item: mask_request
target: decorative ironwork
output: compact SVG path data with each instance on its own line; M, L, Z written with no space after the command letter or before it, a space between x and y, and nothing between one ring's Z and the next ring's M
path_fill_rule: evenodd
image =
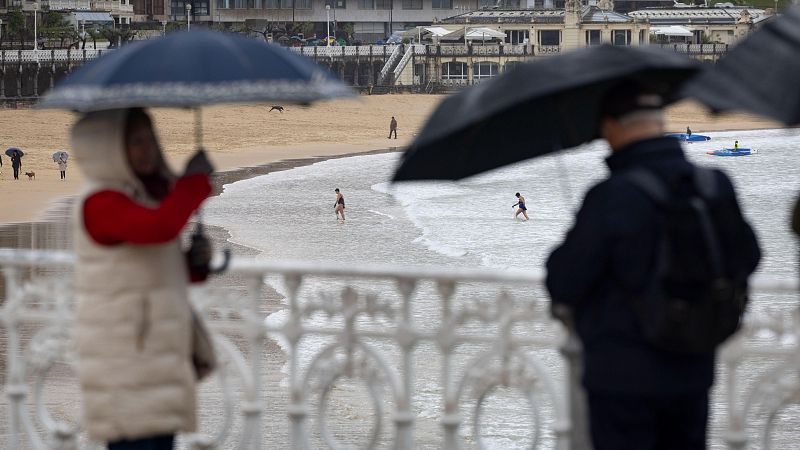
M509 270L420 268L384 266L342 267L338 264L242 260L233 262L231 270L242 286L192 288L192 302L209 324L220 358L219 371L200 387L200 403L213 402L199 433L181 436L182 444L194 449L221 448L342 448L358 440L365 446L410 449L425 444L454 450L470 443L486 449L485 425L492 417L486 406L497 391L512 392L525 401L513 407L529 416L527 444L534 448L580 448L586 423L574 401L578 392L575 337L552 319L542 288L543 274ZM67 370L76 366L72 336L74 301L71 277L72 255L64 252L0 250L0 266L4 272L5 296L0 311L0 332L6 343L4 387L8 429L0 444L3 448L97 448L83 435L77 398L68 399L69 407L54 411L54 402L44 400L51 380L58 380L60 390L71 381ZM800 311L757 311L720 353L727 423L721 437L731 449L755 442L768 449L775 436L776 416L800 401ZM796 295L798 280L755 279L753 285L757 295ZM356 417L351 419L358 432L344 435L338 429L349 418L339 396L349 391L347 386L361 386ZM749 358L768 357L770 364L757 378L738 370ZM280 308L264 304L266 280L285 297ZM437 429L428 419L438 419L438 441L420 443L416 429ZM431 409L430 403L442 403L438 411L420 416L419 410ZM280 427L279 417L289 417L288 428ZM265 351L277 341L283 350Z

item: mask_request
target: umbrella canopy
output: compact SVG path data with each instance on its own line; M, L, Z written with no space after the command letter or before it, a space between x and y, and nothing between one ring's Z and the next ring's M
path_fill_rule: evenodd
M134 107L194 107L218 103L249 102L309 103L317 100L355 95L351 90L310 60L280 47L247 37L210 31L175 32L162 38L136 42L101 57L77 70L46 95L39 106L46 108L59 108L86 111Z
M65 161L67 160L69 156L67 152L62 150L63 151L56 151L52 156L54 162L56 162L62 159L62 154L63 156L63 160Z
M673 25L674 26L658 27L651 27L650 33L658 36L683 37L693 37L694 35L691 30L681 26Z
M404 155L394 177L394 181L432 179L456 180L508 164L588 142L598 137L600 103L607 91L624 80L634 81L663 95L666 101L674 101L673 94L681 84L699 70L698 64L684 56L654 48L618 46L595 46L523 64L496 78L464 90L441 103Z
M797 79L800 75L800 7L792 7L782 16L769 22L740 43L726 56L721 59L712 69L688 83L686 89L687 94L697 99L715 111L744 110L770 117L789 125L800 124L800 84Z
M11 147L6 150L5 153L7 156L11 157L15 154L19 157L20 157L24 156L24 152L20 149L19 148Z

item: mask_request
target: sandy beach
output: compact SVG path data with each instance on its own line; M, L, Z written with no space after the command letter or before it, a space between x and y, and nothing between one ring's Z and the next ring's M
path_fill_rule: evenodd
M310 107L287 106L284 113L272 111L266 105L240 105L205 108L202 115L203 145L209 152L219 171L252 167L284 160L317 156L327 157L395 147L400 150L409 143L444 96L407 94L397 95L363 96L354 100L324 102ZM0 109L0 148L19 147L25 152L22 172L34 171L37 179L30 181L23 174L18 181L13 180L9 159L3 154L4 165L0 170L0 182L4 195L0 197L0 223L27 222L40 219L53 202L80 192L84 179L75 157L69 160L66 182L59 180L58 168L51 158L52 153L61 149L69 151L69 130L79 116L69 112L29 109ZM697 104L682 103L669 108L667 115L669 131L682 131L689 124L695 132L774 128L775 123L750 115L732 115L714 116ZM153 111L158 134L169 161L176 171L182 171L184 161L195 149L194 111L175 109L159 109ZM390 116L397 117L399 139L386 140Z

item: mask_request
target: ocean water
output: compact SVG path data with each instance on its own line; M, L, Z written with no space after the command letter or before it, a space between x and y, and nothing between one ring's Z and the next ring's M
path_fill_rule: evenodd
M516 164L458 182L388 183L400 154L383 154L335 159L229 184L221 195L209 201L205 209L206 222L228 229L232 241L261 251L257 258L299 259L337 262L343 265L380 263L527 269L541 269L550 251L564 237L586 190L607 175L604 159L608 151L604 143L596 142L569 151ZM790 209L800 190L800 165L796 159L800 144L800 130L757 130L753 131L702 133L712 135L712 141L684 145L687 156L697 164L724 169L734 181L744 212L756 231L765 255L758 272L779 276L794 276L798 270L798 247L789 230ZM416 423L417 435L432 448L439 446L437 420L441 410L437 389L439 360L434 356L418 362L415 411L421 420ZM524 448L532 439L519 429L519 420L509 420L509 411L524 412L524 402L518 398L507 400L499 399L488 403L483 433L492 438L486 442L491 448ZM437 301L434 293L418 295L414 313L419 323L433 327L438 325ZM742 146L757 149L759 154L747 157L712 157L704 152L732 145L737 138ZM755 296L752 309L793 307L797 298ZM515 191L526 197L530 221L513 220ZM339 188L345 197L347 220L342 224L334 218L334 188ZM300 359L308 359L329 341L312 339L304 342ZM715 418L712 434L718 440L723 409L714 406ZM329 288L335 284L321 280L303 288L311 291ZM560 369L556 354L541 356L558 373ZM285 311L271 315L268 320L278 322L285 318ZM546 446L552 436L544 431L542 438ZM464 431L466 442L474 442L469 430ZM269 280L281 292L280 280ZM475 295L494 295L477 291ZM781 436L780 422L776 434Z

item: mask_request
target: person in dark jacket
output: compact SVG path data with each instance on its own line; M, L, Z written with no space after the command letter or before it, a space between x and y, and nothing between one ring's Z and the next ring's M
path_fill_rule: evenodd
M590 430L595 450L618 449L705 449L709 389L713 382L715 353L688 356L660 351L645 341L632 305L633 300L643 293L655 274L656 251L660 241L660 214L654 201L624 176L634 168L644 168L669 184L687 176L693 169L677 140L665 137L661 97L633 84L626 84L611 90L603 103L600 122L600 134L611 146L611 154L606 160L611 175L590 189L564 242L552 252L547 262L547 284L556 314L565 307L571 310L575 328L583 345L583 384L587 392ZM719 198L734 212L726 221L724 235L738 236L739 248L727 256L736 266L736 273L745 278L754 271L760 258L760 252L754 233L741 215L732 183L722 172L715 172ZM698 253L703 248L698 237Z
M12 165L14 179L17 180L19 179L19 174L21 167L21 157L18 153L14 152L10 157Z

